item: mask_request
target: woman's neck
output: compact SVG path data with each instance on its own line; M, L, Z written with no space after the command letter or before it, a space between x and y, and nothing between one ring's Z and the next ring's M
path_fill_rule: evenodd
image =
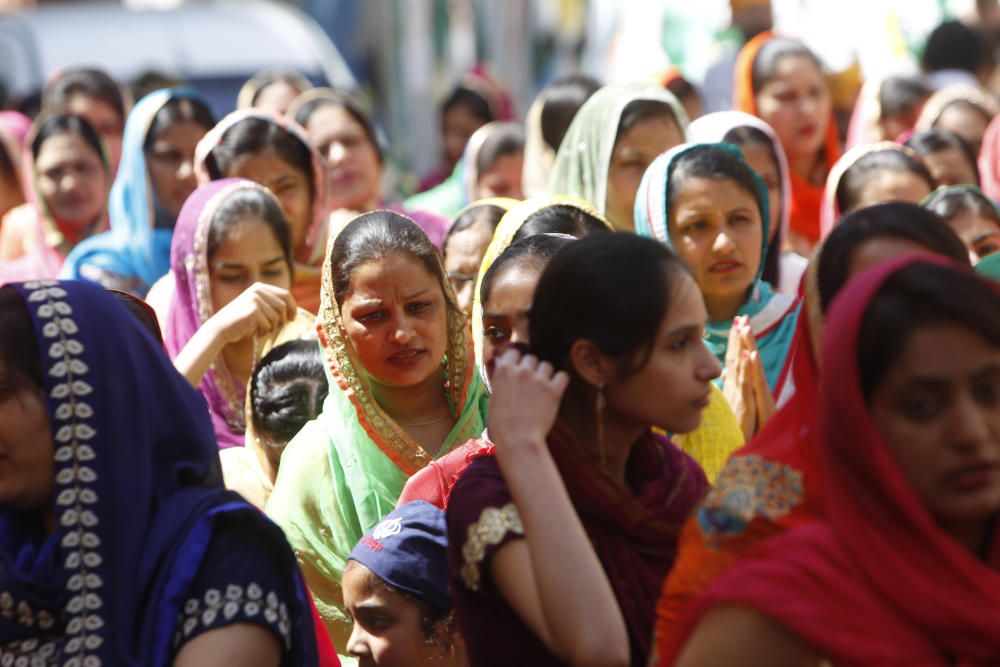
M987 558L992 545L996 524L996 516L985 520L973 520L961 522L952 522L941 525L947 532L977 557L981 559Z
M627 424L613 416L607 408L603 412L603 443L598 440L597 418L594 403L569 400L564 400L559 413L560 420L574 435L576 439L594 462L616 481L623 485L626 485L626 471L627 463L633 447L646 428L633 423Z
M809 153L800 155L788 155L789 163L789 168L799 177L815 185L821 185L825 182L826 176L826 171L823 159L823 152L820 150L813 153Z
M420 425L438 417L444 418L451 415L446 395L443 389L444 383L443 369L440 369L419 384L405 387L394 387L378 383L373 381L371 385L374 398L390 417L402 426Z
M255 361L254 356L254 346L252 336L227 345L222 350L221 354L227 370L234 379L244 385L249 383Z
M733 320L748 301L750 294L750 287L745 292L739 292L729 295L719 295L703 294L706 307L710 322L720 323L724 322L728 323Z

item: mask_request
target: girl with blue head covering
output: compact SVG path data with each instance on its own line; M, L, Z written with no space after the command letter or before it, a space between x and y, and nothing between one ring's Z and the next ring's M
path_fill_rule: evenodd
M183 203L197 185L193 164L195 146L214 124L214 119L204 101L193 90L178 88L154 91L142 99L129 115L125 129L121 161L109 198L110 230L95 236L78 245L66 260L61 276L65 278L85 279L142 296L170 267L169 257L174 225Z
M685 263L701 289L709 315L704 341L724 366L721 384L748 436L757 431L773 410L773 396L780 395L786 374L786 362L800 307L797 297L776 293L762 277L766 258L770 220L768 191L763 181L746 163L739 148L729 144L684 144L658 157L646 170L635 200L635 225L637 234L654 238L671 247Z

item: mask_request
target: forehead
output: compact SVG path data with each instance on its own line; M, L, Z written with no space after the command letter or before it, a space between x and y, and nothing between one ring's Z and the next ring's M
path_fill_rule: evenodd
M351 274L347 299L351 298L383 296L386 292L402 290L408 292L415 292L433 287L438 287L438 279L425 266L420 260L404 252L391 252L386 256L365 262L357 266Z
M689 176L681 172L676 172L672 180L676 179L676 187L671 208L676 209L689 206L694 206L718 209L740 206L757 209L757 202L756 198L732 178L726 177Z
M299 168L287 162L275 152L269 150L239 157L233 164L232 175L244 177L262 184L279 178L292 177L304 179L305 175Z
M805 55L786 55L779 58L774 68L773 75L765 84L765 88L772 85L809 85L823 82L823 75L815 62L809 57Z
M1000 347L991 344L974 330L958 324L941 323L922 326L911 333L903 348L900 357L891 369L893 376L900 381L918 378L960 380L992 366L1000 370Z
M544 269L544 262L538 257L523 257L504 264L496 274L486 304L491 305L490 311L507 304L514 306L530 305L541 274Z
M226 229L213 254L215 258L223 257L237 259L254 259L264 256L270 258L284 255L278 240L267 223L259 217L250 215L242 217Z
M80 136L69 132L62 132L49 137L42 143L37 160L38 164L67 160L89 155L97 156Z
M308 127L309 132L323 132L346 131L352 130L358 132L363 132L363 127L343 106L334 104L325 104L316 109L309 118Z

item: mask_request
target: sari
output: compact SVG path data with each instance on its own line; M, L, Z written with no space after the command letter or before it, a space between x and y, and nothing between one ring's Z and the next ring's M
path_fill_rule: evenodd
M158 215L156 198L147 168L145 148L152 122L159 111L169 102L175 99L202 100L196 93L187 88L157 90L138 102L129 115L125 126L121 161L109 197L110 230L91 237L78 244L67 258L60 277L71 279L88 279L108 287L125 289L142 297L153 284L170 270L170 249L174 226L163 227L153 224Z
M548 446L570 498L584 526L612 586L628 630L633 665L645 665L649 653L655 603L659 589L675 557L678 534L688 514L701 499L708 486L700 466L666 439L647 430L634 445L627 463L626 485L613 480L589 457L570 430L558 421L548 436ZM476 459L456 484L446 514L449 538L449 578L458 622L465 638L471 665L561 665L498 592L490 574L492 558L506 543L523 537L522 521L494 457L486 456Z
M746 303L737 311L737 316L747 316L755 338L769 387L775 396L779 396L788 371L786 363L800 309L800 301L794 296L774 292L769 284L761 278L768 248L769 213L767 189L760 177L753 172L757 187L757 197L763 223L761 257L756 275L749 288ZM742 159L742 151L730 144L683 144L660 156L646 170L636 196L635 209L636 234L656 239L673 249L669 229L669 181L674 161L693 148L713 146L726 151ZM724 366L731 322L709 322L706 327L705 343ZM721 386L721 377L714 382Z
M1000 116L993 119L989 125L985 134L980 154L978 158L978 166L980 174L980 185L985 194L996 202L1000 200Z
M479 169L480 153L488 140L496 131L518 126L518 124L510 121L494 121L481 126L470 138L466 145L461 161L463 165L462 182L464 193L464 202L465 206L481 198L478 194L478 184L480 176Z
M75 245L66 237L71 233L83 239L106 230L108 225L107 208L103 209L93 221L83 229L72 230L54 217L38 187L38 174L31 146L37 133L48 117L43 116L36 119L25 139L22 155L23 186L26 202L6 213L0 228L0 284L11 282L41 279L53 279L57 277L67 256ZM101 160L106 172L110 173L110 166L106 153L102 151Z
M611 85L601 88L588 99L576 114L557 152L548 185L548 193L575 197L587 201L603 215L606 211L607 186L611 160L622 115L629 103L636 101L650 101L662 103L668 107L683 136L688 123L686 114L676 96L660 87L641 83L639 84ZM623 225L629 221L610 221Z
M815 184L793 171L790 172L792 198L790 209L791 229L801 235L811 243L816 243L820 238L820 213L824 190L822 185ZM758 35L746 43L738 55L735 68L733 106L735 110L759 116L753 86L752 73L754 64L762 47L776 36L771 30ZM835 119L831 110L823 147L824 170L828 173L841 154Z
M47 536L33 513L0 507L0 651L4 664L110 665L156 667L170 665L184 644L205 632L238 623L250 623L271 631L280 642L283 664L317 665L316 644L308 594L282 531L234 493L223 490L211 425L200 397L174 369L158 342L116 298L97 286L82 282L35 281L15 285L29 311L39 346L47 410L53 436L54 458L53 508L58 526Z
M542 130L542 115L546 102L545 90L536 97L529 109L525 121L525 135L524 164L522 176L522 192L525 198L531 198L545 194L555 158L555 151L545 142Z
M792 191L788 164L782 145L771 126L755 116L737 111L711 113L692 122L688 128L688 140L693 143L722 142L729 132L740 127L751 127L764 133L771 142L771 147L776 158L781 184L781 206L778 238L782 244L779 260L779 284L774 286L779 292L787 294L798 294L801 278L805 271L807 260L792 250L784 250L790 229Z
M908 256L872 269L848 284L832 304L823 339L824 370L820 380L818 453L824 476L826 518L772 539L735 564L692 605L681 626L675 651L662 657L669 665L703 614L714 605L744 605L775 620L839 666L874 665L991 665L1000 662L1000 641L996 632L1000 619L1000 540L994 528L991 552L984 562L939 527L900 469L875 426L863 396L858 363L859 334L863 318L885 281L900 269L919 263L945 265L967 273L970 269L929 254Z
M165 345L171 358L175 358L195 333L216 312L211 300L207 247L210 228L215 212L230 195L245 189L258 189L273 197L269 190L254 182L243 179L223 179L199 187L186 201L176 224L171 251L171 269L174 285L166 321L163 326ZM199 388L207 403L220 449L244 445L246 423L244 413L246 386L232 377L220 353L203 377ZM297 337L312 326L312 315L300 308L297 318L267 338L255 342L255 361L277 343Z
M437 452L424 451L377 403L368 377L350 341L334 295L332 266L323 269L322 308L316 326L326 361L330 389L319 418L307 423L285 450L266 512L284 529L298 557L324 623L335 640L349 636L352 627L345 611L340 583L346 559L357 541L395 506L407 478L460 443L479 436L485 428L487 400L486 391L474 364L465 316L459 313L456 305L448 314L448 344L443 365L446 395L456 424ZM445 285L447 300L455 304L450 285Z
M222 119L197 145L195 156L195 169L199 184L203 185L211 180L205 161L214 148L219 144L227 131L241 121L251 118L265 120L276 125L302 143L311 155L312 181L312 214L310 224L306 230L300 247L292 249L294 269L294 283L291 291L300 307L315 314L319 309L320 275L324 251L329 234L328 212L326 208L327 173L325 161L311 145L304 130L293 121L255 109L232 112Z

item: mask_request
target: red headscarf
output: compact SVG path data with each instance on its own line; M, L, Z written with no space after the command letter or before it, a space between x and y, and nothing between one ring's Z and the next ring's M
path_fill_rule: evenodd
M791 229L814 243L820 239L820 212L823 199L824 186L813 184L793 171L790 173L792 190L791 215ZM759 117L753 86L753 66L762 47L777 36L771 31L766 31L749 40L740 51L735 64L733 108ZM827 174L841 154L836 123L831 110L823 146L824 150L825 171Z
M824 370L820 383L820 455L823 463L827 521L812 523L769 541L731 568L693 605L678 634L685 639L709 606L741 603L773 618L839 665L985 665L1000 662L1000 551L995 543L989 562L982 562L939 527L914 492L874 426L863 397L857 359L862 319L886 280L901 269L920 262L954 267L954 271L971 271L940 257L922 254L909 256L877 267L850 283L833 303L827 322L823 348ZM1000 286L991 287L1000 295Z

